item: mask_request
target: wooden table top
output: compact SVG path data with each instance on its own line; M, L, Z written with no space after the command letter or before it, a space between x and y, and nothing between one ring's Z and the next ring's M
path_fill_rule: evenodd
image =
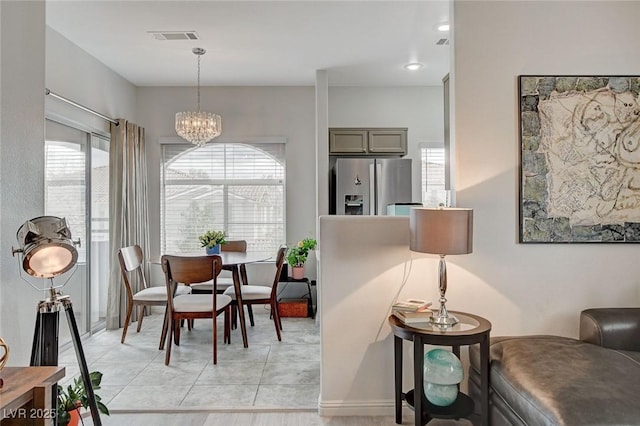
M405 339L410 338L414 334L433 336L468 337L474 336L489 332L492 326L490 322L484 318L473 314L456 311L449 311L450 314L454 315L458 318L459 322L452 326L439 326L431 324L428 320L421 323L406 324L399 320L395 315L391 315L388 320L394 334Z
M65 377L65 367L55 366L42 366L40 367L6 367L0 371L0 378L2 378L4 383L2 388L0 388L0 419L6 418L5 414L8 414L11 410L19 408L33 399L33 389L45 383L54 383Z

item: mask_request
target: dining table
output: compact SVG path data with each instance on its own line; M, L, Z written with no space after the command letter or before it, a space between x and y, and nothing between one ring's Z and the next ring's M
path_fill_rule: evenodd
M247 337L245 316L242 301L242 296L240 274L240 266L252 263L266 261L273 258L273 253L269 252L250 251L246 252L231 252L221 251L218 255L221 259L223 268L231 271L236 298L238 306L239 319L244 348L248 348L248 341ZM165 253L177 256L202 256L204 253L190 252L185 253ZM161 264L161 256L149 258L149 262L153 264Z

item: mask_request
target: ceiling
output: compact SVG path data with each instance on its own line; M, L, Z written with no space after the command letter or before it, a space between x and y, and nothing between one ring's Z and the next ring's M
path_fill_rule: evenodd
M46 19L49 26L136 86L195 86L198 59L191 51L193 47L203 47L208 51L201 59L201 84L234 86L269 85L314 85L316 70L327 70L330 85L381 86L416 85L440 85L449 68L449 45L435 45L439 39L448 38L448 32L438 32L437 25L448 20L449 4L447 0L421 1L150 1L46 0ZM200 40L156 40L148 31L195 31ZM407 71L402 66L410 62L420 62L425 65L418 71Z

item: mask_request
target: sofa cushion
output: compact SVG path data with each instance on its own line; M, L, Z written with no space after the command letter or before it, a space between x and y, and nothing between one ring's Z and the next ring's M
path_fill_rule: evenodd
M493 394L492 401L499 399L527 425L603 425L608 424L625 425L638 424L640 420L640 405L638 398L640 394L640 354L636 352L617 351L573 339L555 336L494 337L491 341L490 357L491 361L490 380ZM470 354L472 368L477 374L479 362L479 351L475 347Z
M580 340L608 348L612 349L632 351L640 351L640 308L593 308L582 311L580 315Z

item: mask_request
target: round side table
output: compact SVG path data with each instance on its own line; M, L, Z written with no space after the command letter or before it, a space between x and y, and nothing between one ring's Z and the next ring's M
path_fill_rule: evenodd
M473 411L473 402L470 397L459 391L457 401L447 407L441 407L431 404L424 395L423 384L423 368L424 344L446 346L451 346L454 354L460 358L460 345L480 344L481 364L481 421L483 425L489 426L489 342L491 323L486 319L476 315L461 312L449 311L460 320L456 325L445 327L434 325L428 322L411 324L404 324L392 314L388 320L394 335L395 404L395 419L397 424L402 424L402 399L415 410L415 425L424 425L433 418L441 418L454 419L466 417ZM414 341L414 379L415 389L405 393L402 392L402 369L403 347L402 340Z

